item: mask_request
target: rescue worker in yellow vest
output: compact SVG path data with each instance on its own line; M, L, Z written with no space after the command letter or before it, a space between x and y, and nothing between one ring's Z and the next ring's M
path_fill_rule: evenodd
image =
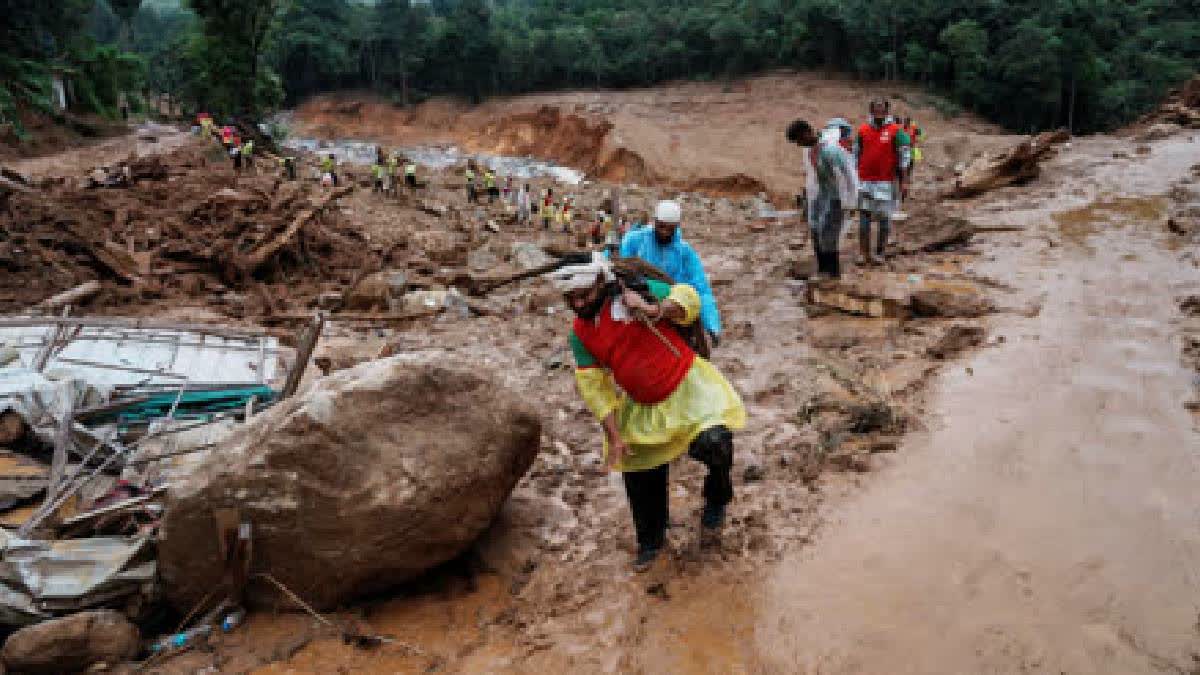
M322 184L328 183L336 187L338 184L338 178L336 170L336 162L333 154L327 154L320 162L321 180Z
M398 153L394 152L388 156L387 171L388 175L387 182L387 190L394 195L398 193L398 184L400 169L400 157Z
M464 175L465 179L467 199L469 203L477 203L476 179L476 175L473 162L469 163Z
M283 156L278 158L279 167L281 173L281 177L287 180L292 181L296 180L295 158L290 156Z
M917 163L923 159L923 155L921 145L924 136L923 129L910 117L904 118L903 130L908 134L912 150L912 163L909 170L909 178L911 179L912 172L916 167Z
M371 165L371 172L373 180L373 192L378 193L384 192L384 183L386 172L386 167L377 160Z
M543 229L549 231L554 217L553 188L546 188L543 192L540 208L540 213L543 223Z
M484 170L484 182L488 197L489 204L493 204L499 195L495 173L490 168Z
M242 158L243 165L248 172L252 174L256 173L253 154L254 148L254 141L251 139L247 139L242 145L240 150Z
M410 159L406 161L404 168L405 182L408 188L416 190L417 186L417 167L416 163Z

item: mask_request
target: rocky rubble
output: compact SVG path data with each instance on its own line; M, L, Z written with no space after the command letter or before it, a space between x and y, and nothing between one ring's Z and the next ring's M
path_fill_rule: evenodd
M0 655L9 672L48 675L83 671L102 664L112 667L133 659L139 652L140 631L120 613L108 609L82 612L22 628L9 636Z
M0 269L25 283L0 287L0 311L22 310L53 294L85 282L101 280L105 289L91 304L96 308L168 298L203 298L233 317L309 307L324 283L345 284L378 256L356 231L334 216L330 205L350 190L321 191L306 183L281 181L268 172L235 177L222 159L213 157L210 149L190 147L172 153L128 162L120 180L110 185L87 180L47 179L0 199Z

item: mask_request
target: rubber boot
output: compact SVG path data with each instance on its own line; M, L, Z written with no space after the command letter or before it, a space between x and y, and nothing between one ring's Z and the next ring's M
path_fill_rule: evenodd
M840 261L839 259L840 253L836 250L826 254L828 256L827 271L828 276L832 279L840 279Z
M868 266L873 264L873 258L871 253L869 230L867 236L859 236L859 243L860 255L862 258L863 264Z

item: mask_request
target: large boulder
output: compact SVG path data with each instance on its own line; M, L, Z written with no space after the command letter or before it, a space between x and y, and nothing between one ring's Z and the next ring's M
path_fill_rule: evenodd
M104 663L112 667L130 660L138 655L140 635L138 629L121 614L110 609L82 612L25 627L10 635L4 645L2 654L4 663L9 671L24 673L59 673L84 671L96 664Z
M319 379L310 391L276 405L241 428L168 492L159 545L159 567L168 597L182 610L190 608L223 579L213 510L235 508L252 528L252 572L268 572L317 608L332 608L352 598L390 588L462 553L485 530L538 452L541 428L535 409L517 392L501 384L501 377L480 363L463 363L461 357L434 352L402 355L364 363ZM278 593L266 584L250 583L248 601L259 604L279 601Z

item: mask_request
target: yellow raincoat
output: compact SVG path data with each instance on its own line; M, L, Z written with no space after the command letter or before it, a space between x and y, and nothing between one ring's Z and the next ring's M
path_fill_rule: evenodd
M614 468L619 471L643 471L670 462L686 451L693 440L703 431L721 425L733 430L745 428L746 412L737 392L712 364L697 355L685 377L666 399L652 405L640 404L618 389L610 371L595 360L572 333L572 347L577 360L576 381L582 399L600 421L616 410L619 434L629 447L629 455ZM670 285L650 280L651 292L660 299L672 300L684 308L686 315L680 323L691 326L700 313L700 297L693 287L685 284ZM609 450L606 438L604 445L605 458Z

